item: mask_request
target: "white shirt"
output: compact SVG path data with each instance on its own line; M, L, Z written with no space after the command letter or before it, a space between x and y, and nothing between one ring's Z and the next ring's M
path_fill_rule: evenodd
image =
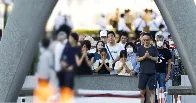
M108 49L107 49L107 47L106 48L110 57L110 60L112 60L113 61L112 58L113 57L114 60L120 55L120 50L121 50L120 46L118 44L116 44L114 46L110 46L110 44L107 44L108 47ZM109 53L110 50L110 53ZM111 57L112 54L112 57ZM108 50L108 49L110 49ZM111 55L110 54L111 53Z
M64 21L65 23L65 18L62 16L57 16L55 20L55 30L58 30L59 29L62 24L63 26Z
M106 30L106 25L105 21L103 17L100 17L99 21L98 22L99 30Z
M61 66L60 61L63 50L65 46L65 45L60 42L58 42L55 47L54 53L55 67L54 66L55 70L56 72L57 70L57 72L61 70Z
M119 75L123 75L130 76L130 73L126 73L126 68L124 66L123 68L120 72L120 73L117 74ZM114 68L116 70L120 68L120 66L121 68L123 63L121 61L117 61ZM126 63L127 67L131 70L133 70L133 67L131 62L130 61L126 61Z
M100 58L98 61L97 59L93 65L93 68L96 69L99 67L99 63L102 63L102 60ZM109 63L109 68L112 68L112 61L107 59L106 58L105 63Z
M157 19L154 19L146 24L149 26L149 30L152 31L158 31L159 29L159 23L155 20Z
M163 35L164 36L164 40L168 40L168 36L171 34L168 32L159 31L159 33L158 31L155 35L155 40L158 34L159 35Z
M125 44L127 43L123 44L121 43L123 42L118 42L120 43L117 43L120 49L120 51L123 50L125 50Z
M137 28L137 26L139 31L143 31L143 29L146 25L145 21L141 18L136 18L138 19L135 19L133 23L136 29Z
M124 31L130 32L130 29L126 26L125 19L124 18L120 18L119 22L118 23L118 30L121 31L121 30Z
M39 78L45 79L49 79L50 75L51 77L51 72L53 68L54 64L53 66L53 56L50 50L46 49L44 49L40 55L38 63L37 74Z

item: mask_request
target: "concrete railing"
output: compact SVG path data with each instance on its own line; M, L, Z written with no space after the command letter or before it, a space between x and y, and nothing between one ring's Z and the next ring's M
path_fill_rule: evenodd
M97 90L113 90L130 91L138 91L138 77L131 76L131 77L126 76L108 75L88 75L84 76L76 76L75 79L75 90L80 89ZM37 78L36 80L35 76L27 76L22 88L19 94L19 96L31 96L33 95L33 91L34 89L37 85Z

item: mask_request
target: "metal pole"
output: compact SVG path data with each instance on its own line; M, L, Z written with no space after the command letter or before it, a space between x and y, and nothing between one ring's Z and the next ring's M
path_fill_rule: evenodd
M196 28L195 30L196 24L196 11L195 4L193 0L155 0L155 2L157 5L168 27L169 31L171 34L174 40L180 55L182 62L185 67L187 73L193 88L196 94L196 67L195 69L196 65L195 61L196 59L195 53L196 51L196 39L195 41L196 35L195 37Z
M3 103L12 102L16 102L18 97L18 95L23 85L27 72L28 72L33 59L35 49L38 44L39 39L41 35L43 35L45 28L46 22L58 0L15 0L14 5L14 7L9 17L6 25L4 34L0 43L0 76L0 102Z

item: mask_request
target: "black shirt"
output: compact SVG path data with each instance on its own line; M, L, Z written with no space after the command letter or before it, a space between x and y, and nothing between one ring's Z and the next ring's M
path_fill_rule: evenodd
M110 74L110 73L105 66L104 64L102 67L98 72L98 74ZM106 64L109 68L109 63L107 63ZM99 62L99 66L98 67L102 64Z
M156 72L155 67L155 63L156 65L155 61L153 61L150 59L147 58L145 59L144 60L140 62L140 73L148 74L152 74ZM137 55L137 56L142 57L145 55L146 51L148 51L149 55L153 57L157 57L158 56L158 52L156 48L157 47L151 46L148 48L143 47L145 46L141 46L138 48Z
M162 73L166 73L167 69L165 68L167 68L167 64L165 63L167 63L169 59L171 59L172 56L170 51L168 49L164 48L162 49L157 49L159 54L158 55L159 59L158 57L158 62L156 64L156 72Z
M92 73L91 67L89 66L85 59L86 58L84 58L81 65L80 66L76 68L76 74L79 75L91 75ZM83 57L82 56L81 52L79 55L78 53L79 58ZM89 58L89 57L88 56L88 58Z

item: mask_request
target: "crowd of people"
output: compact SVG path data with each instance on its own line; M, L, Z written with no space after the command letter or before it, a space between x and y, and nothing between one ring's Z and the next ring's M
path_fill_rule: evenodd
M175 46L171 36L167 31L167 27L161 23L159 24L154 22L155 18L151 19L144 17L139 16L135 21L134 24L136 28L135 32L136 36L135 38L129 36L130 30L128 26L123 24L121 19L118 24L119 24L117 31L100 30L99 34L100 40L96 41L91 37L76 33L77 32L72 32L69 34L63 31L59 31L57 35L57 39L50 44L51 40L47 38L44 38L41 43L40 55L37 73L40 81L50 81L51 71L55 71L54 75L58 80L58 89L59 87L62 94L68 87L70 91L74 89L74 75L112 75L135 76L139 76L139 81L138 88L139 88L143 97L148 93L151 97L144 99L145 103L154 103L155 99L155 92L157 81L160 87L164 87L164 91L166 91L166 83L170 78L171 74L172 54L172 50L175 49ZM119 40L115 40L117 35L119 35ZM145 27L149 26L147 33ZM153 13L147 10L146 13ZM125 26L121 28L121 24ZM122 14L121 17L122 19L124 14Z

